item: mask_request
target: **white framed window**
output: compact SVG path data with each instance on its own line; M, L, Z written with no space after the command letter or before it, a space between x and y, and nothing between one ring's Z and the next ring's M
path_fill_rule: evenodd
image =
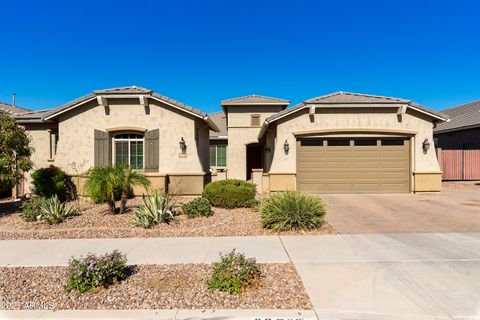
M143 134L135 133L120 133L114 135L112 139L113 141L112 145L113 145L112 155L113 157L112 161L114 165L129 165L132 169L139 170L144 170L144 155L145 151L144 136Z

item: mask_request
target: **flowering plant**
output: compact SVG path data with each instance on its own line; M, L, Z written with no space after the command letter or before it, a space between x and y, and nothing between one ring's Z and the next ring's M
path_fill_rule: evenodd
M234 248L229 254L220 254L221 260L212 264L213 270L211 278L208 283L211 290L213 291L218 290L230 293L239 293L246 287L257 283L263 272L262 267L257 263L255 258L247 258L244 254L236 252Z
M117 250L110 252L100 256L93 254L89 254L84 257L82 256L77 259L72 257L69 262L69 265L66 273L67 277L66 291L76 290L81 293L85 292L93 288L104 287L125 279L127 277L126 266L127 261L126 256Z

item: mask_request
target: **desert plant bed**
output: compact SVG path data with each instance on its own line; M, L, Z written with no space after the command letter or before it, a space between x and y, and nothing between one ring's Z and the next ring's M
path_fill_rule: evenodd
M213 207L213 215L207 217L201 216L189 219L186 214L176 215L176 220L168 224L164 223L158 224L149 229L133 226L133 209L142 202L141 198L129 199L127 212L123 214L110 214L106 205L102 204L94 204L87 200L80 200L79 205L79 215L66 220L62 224L50 225L44 222L27 222L21 219L19 206L0 206L0 239L36 239L111 238L144 237L173 237L206 236L242 236L283 234L288 235L303 235L336 234L335 230L326 222L320 229L304 231L291 231L279 232L263 228L259 213L251 208L242 208L228 209ZM179 197L176 201L177 212L181 212L181 206L193 197Z
M116 283L106 288L102 288L80 294L74 291L68 292L65 289L67 267L14 267L0 268L0 309L25 309L34 304L37 308L52 309L156 309L178 308L195 309L203 309L222 308L226 309L243 308L251 309L260 308L285 309L311 309L312 305L300 279L292 264L261 264L264 272L257 285L248 288L238 294L233 294L210 290L208 283L213 268L207 264L174 264L172 265L142 265L129 267L129 276L124 280Z

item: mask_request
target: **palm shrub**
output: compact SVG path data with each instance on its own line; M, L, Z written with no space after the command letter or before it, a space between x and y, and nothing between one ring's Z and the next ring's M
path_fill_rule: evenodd
M247 258L244 254L236 252L234 248L229 254L221 254L221 258L219 262L214 262L212 265L212 274L208 284L211 291L219 290L230 293L239 293L247 287L253 285L258 282L263 273L262 267L256 262L255 258Z
M45 221L50 224L57 224L62 222L68 218L73 216L78 215L78 211L74 208L68 207L66 203L60 201L57 195L51 196L53 197L41 200L39 206L39 215L37 218Z
M85 191L88 196L90 196L95 203L106 202L109 208L110 213L116 213L115 198L115 189L117 181L113 167L94 167L89 170L85 184Z
M52 166L50 167L42 168L35 170L32 174L33 193L40 197L48 198L54 196L52 195L57 195L61 201L65 201L67 197L67 177L64 171L57 167Z
M209 183L205 188L203 196L208 199L213 206L226 208L249 207L253 206L255 203L256 188L255 184L236 179L229 179L225 180L222 180Z
M322 226L325 220L326 209L322 200L318 197L293 191L274 194L262 200L259 210L263 227L277 231L285 231L295 229L300 229L305 230L318 228Z
M128 276L126 264L127 262L126 256L116 249L112 252L100 256L93 254L89 254L84 257L77 258L72 258L69 262L68 268L66 273L67 277L67 283L65 288L68 292L75 290L81 293L100 287L106 287L119 281L124 280Z
M185 214L190 218L194 218L199 216L203 216L208 217L214 214L213 213L209 200L203 197L198 197L182 205L182 209Z
M115 188L120 191L121 196L120 209L120 213L125 213L126 209L127 200L131 191L134 186L141 186L146 187L150 185L150 182L147 177L143 174L139 172L134 170L128 166L114 166L114 174L116 181Z
M151 195L147 196L143 195L142 198L143 203L134 211L133 222L134 225L145 228L149 228L159 223L168 223L175 219L175 213L172 204L170 204L170 200L168 195L163 195L160 191L156 191Z

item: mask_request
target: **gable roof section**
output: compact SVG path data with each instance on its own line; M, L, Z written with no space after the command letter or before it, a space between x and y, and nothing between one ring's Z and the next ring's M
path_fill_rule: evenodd
M216 125L219 129L219 131L217 132L210 130L209 137L210 135L210 139L226 139L228 134L227 129L226 121L226 117L225 112L221 111L219 112L213 113L209 115L209 117Z
M434 133L438 133L468 129L469 128L480 127L480 100L443 110L442 112L446 114L450 117L450 122L439 123L434 130Z
M209 125L210 129L217 131L218 129L212 121L208 118L207 114L192 107L146 88L135 86L128 86L124 87L120 87L100 90L96 90L92 92L56 108L49 110L42 115L42 120L49 120L63 113L73 109L83 104L93 100L99 96L114 97L118 97L130 95L144 95L145 97L154 99L202 119Z
M290 104L290 101L288 100L278 98L270 97L259 95L251 95L234 98L223 100L221 101L221 105L224 106L247 105L277 105L286 106Z
M269 123L275 121L285 116L306 108L310 105L319 105L326 104L330 105L335 104L364 104L368 106L378 104L404 104L413 109L429 115L441 121L447 121L448 116L439 112L435 111L411 101L399 98L363 94L346 92L334 92L336 93L329 94L306 100L303 102L296 105L291 108L284 110L267 118L265 122Z

